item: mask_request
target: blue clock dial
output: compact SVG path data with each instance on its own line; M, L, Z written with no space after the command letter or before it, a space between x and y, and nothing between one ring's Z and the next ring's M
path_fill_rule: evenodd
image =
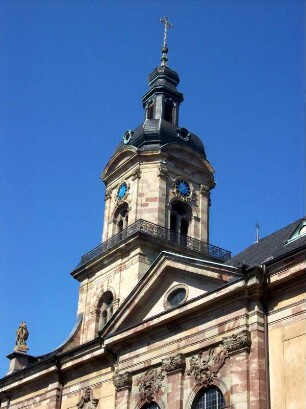
M179 194L183 197L188 197L190 194L191 188L190 190L190 185L184 180L178 180L176 183L176 189Z
M117 198L120 199L124 198L126 194L128 189L127 186L126 182L124 182L119 186L117 194Z

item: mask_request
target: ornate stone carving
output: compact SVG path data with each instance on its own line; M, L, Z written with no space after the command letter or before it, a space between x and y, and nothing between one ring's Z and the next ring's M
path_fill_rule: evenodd
M99 400L99 399L94 398L93 395L92 389L89 387L87 387L83 392L81 398L77 404L77 408L80 409L94 409L97 407Z
M135 132L131 130L127 130L124 134L123 136L123 140L124 144L128 144L130 141L134 133Z
M132 176L132 180L140 179L141 175L141 170L142 169L138 168L130 175Z
M168 170L165 166L161 165L159 167L158 173L158 177L159 177L164 180L167 180L168 176Z
M227 350L228 354L229 353L245 348L249 349L251 345L251 335L249 331L248 330L244 330L239 333L231 335L233 336L223 338L222 346Z
M171 356L162 360L162 369L168 374L174 372L180 371L184 371L185 367L185 358L183 354L178 354L175 356Z
M195 205L197 208L198 204L198 196L196 192L194 190L192 193L192 199L194 203L194 207Z
M112 198L112 190L110 189L108 190L106 190L105 195L105 201L106 201Z
M126 389L130 389L132 385L132 381L131 374L128 372L122 373L124 374L115 373L113 377L113 382L117 392Z
M140 399L144 402L150 402L154 399L154 395L156 395L161 387L165 375L163 370L151 369L144 374L137 378L136 384L139 388Z
M207 186L208 185L202 184L200 186L200 194L204 195L208 195L209 193L209 187Z
M213 379L217 376L218 372L224 363L226 359L231 353L244 348L250 348L251 344L251 340L250 331L244 330L239 333L233 335L229 337L225 337L221 343L217 346L209 349L207 355L203 352L199 353L198 356L191 357L189 361L190 367L188 374L189 376L193 375L197 384L201 384L206 386L212 383Z
M15 345L16 345L14 349L16 351L23 352L27 352L28 348L29 349L26 343L26 342L28 338L29 334L26 323L23 321L22 321L19 326L16 332L16 336Z
M213 379L217 374L219 370L223 364L228 355L226 350L222 346L218 346L209 350L208 354L201 353L197 356L190 358L190 368L187 375L193 375L197 384L201 384L206 386L212 383Z

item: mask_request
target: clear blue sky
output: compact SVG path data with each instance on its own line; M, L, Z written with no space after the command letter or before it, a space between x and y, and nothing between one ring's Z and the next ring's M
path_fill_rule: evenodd
M75 322L78 292L78 284L69 274L77 264L81 255L101 242L104 188L99 176L126 129L133 129L143 121L143 111L140 99L147 89L147 76L159 63L163 29L158 19L167 14L176 27L169 33L169 66L178 71L181 81L179 88L186 98L181 107L180 124L203 138L208 158L214 167L217 185L212 194L211 221L211 242L236 253L254 242L256 221L260 224L260 235L264 236L303 216L305 212L304 175L305 144L304 139L304 2L297 0L152 1L2 0L0 4L0 127L1 141L0 164L1 198L0 209L1 227L0 376L8 370L8 360L4 357L13 350L16 329L23 319L28 323L30 353L34 355L44 354L56 348L67 337Z

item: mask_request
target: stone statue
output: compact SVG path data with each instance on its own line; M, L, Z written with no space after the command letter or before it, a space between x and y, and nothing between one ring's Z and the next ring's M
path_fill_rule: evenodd
M89 387L87 387L83 392L80 400L77 404L77 408L80 409L94 409L97 407L99 399L94 398L92 389Z
M16 345L14 349L21 352L26 352L28 349L26 342L28 338L29 334L26 323L23 320L16 331L16 338L15 345Z

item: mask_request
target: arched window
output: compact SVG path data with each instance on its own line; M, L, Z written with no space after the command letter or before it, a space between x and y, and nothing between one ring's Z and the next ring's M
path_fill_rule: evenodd
M100 327L102 328L109 320L113 314L113 295L111 291L106 291L103 295L100 302L101 306L101 316L100 323L101 323Z
M170 225L171 235L172 241L178 242L182 245L186 245L186 237L188 234L192 213L190 208L188 204L180 202L174 202L171 207L170 220Z
M164 119L169 122L173 123L173 119L174 107L173 101L169 99L168 98L165 102L164 107Z
M154 109L154 103L152 102L150 102L147 108L147 119L153 119Z
M128 204L126 203L122 203L117 209L114 216L115 231L114 234L117 234L123 231L128 225Z
M142 409L160 409L160 407L157 403L153 402L149 403L148 403L143 406Z
M225 403L224 398L221 392L218 388L214 387L209 388L201 390L196 397L192 406L192 409L222 409L225 407Z

